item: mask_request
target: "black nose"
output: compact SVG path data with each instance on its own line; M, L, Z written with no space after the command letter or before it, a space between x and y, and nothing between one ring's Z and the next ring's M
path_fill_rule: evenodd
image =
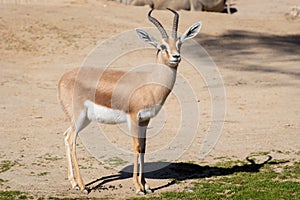
M181 60L181 56L179 55L174 55L172 56L174 60L179 61Z

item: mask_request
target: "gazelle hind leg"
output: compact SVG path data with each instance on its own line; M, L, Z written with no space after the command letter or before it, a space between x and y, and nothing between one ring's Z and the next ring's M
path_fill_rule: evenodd
M73 171L73 167L71 153L71 147L69 141L72 134L72 130L73 131L71 127L69 127L64 134L65 135L65 139L64 142L65 140L66 154L67 159L68 173L68 179L70 182L73 188L75 188L77 185L74 175Z
M66 147L67 151L68 172L68 178L71 184L74 189L84 191L82 192L87 193L88 192L84 184L80 174L77 160L76 153L76 138L78 134L78 132L74 131L74 128L70 128L70 130L66 133L65 142ZM75 175L74 177L74 173L75 171Z
M83 109L85 110L82 110L77 120L76 125L75 131L72 131L73 134L69 137L69 145L70 145L72 161L74 169L76 184L77 182L77 186L75 186L75 189L80 190L85 193L88 193L88 189L85 186L83 182L82 177L80 173L77 159L76 152L76 145L77 137L80 131L81 131L87 126L88 126L91 121L87 118L87 108Z
M73 142L71 149L71 153L74 169L77 185L76 187L75 185L75 189L78 190L80 190L85 193L88 193L88 191L85 186L84 184L80 173L78 164L76 154L76 138L78 134L78 133L75 132L74 138L72 142Z

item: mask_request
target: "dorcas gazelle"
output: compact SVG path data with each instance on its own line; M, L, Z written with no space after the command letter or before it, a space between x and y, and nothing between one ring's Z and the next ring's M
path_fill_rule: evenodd
M128 72L110 69L106 69L87 67L77 68L64 74L61 78L58 85L58 98L67 117L70 122L70 126L65 133L65 142L67 155L68 171L68 178L73 188L78 189L84 192L89 192L81 177L76 157L76 140L78 133L82 130L92 121L100 123L113 124L127 122L131 134L133 138L134 158L133 179L137 194L144 194L151 191L150 187L146 182L144 176L144 158L146 142L146 130L150 119L156 116L172 89L175 83L177 68L181 60L180 50L181 46L185 41L194 37L199 33L201 26L200 22L194 24L180 37L177 36L178 23L179 16L176 11L169 9L174 15L172 34L171 38L158 20L151 16L152 10L149 11L148 16L149 21L153 23L162 35L162 40L160 44L150 35L145 31L140 29L136 29L137 36L143 41L153 46L157 49L156 64L150 72Z

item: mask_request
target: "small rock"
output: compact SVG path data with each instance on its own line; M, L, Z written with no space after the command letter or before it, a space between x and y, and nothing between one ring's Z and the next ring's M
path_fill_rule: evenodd
M192 190L194 189L188 189L187 191L191 193L195 192Z

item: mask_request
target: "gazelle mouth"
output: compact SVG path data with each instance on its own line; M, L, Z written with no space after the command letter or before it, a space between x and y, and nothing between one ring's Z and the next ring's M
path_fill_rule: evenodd
M171 60L170 59L169 64L175 65L173 64L180 64L178 63L182 60L181 59L177 59L175 60Z
M179 61L171 61L170 60L169 65L178 65L179 63Z

